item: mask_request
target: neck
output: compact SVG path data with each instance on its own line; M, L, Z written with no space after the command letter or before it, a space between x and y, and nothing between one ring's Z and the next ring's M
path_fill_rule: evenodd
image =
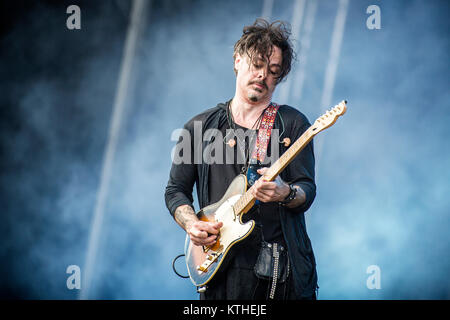
M247 128L251 128L255 122L270 103L270 97L267 99L254 102L248 99L246 99L237 94L236 93L231 102L231 110L233 117L234 122L242 126Z

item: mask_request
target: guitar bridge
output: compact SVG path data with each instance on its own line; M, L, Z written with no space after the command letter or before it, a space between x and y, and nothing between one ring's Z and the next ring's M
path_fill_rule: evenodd
M197 271L200 273L198 274L205 273L206 273L208 269L218 258L220 254L216 252L213 252L206 256L206 260L201 265L197 266Z

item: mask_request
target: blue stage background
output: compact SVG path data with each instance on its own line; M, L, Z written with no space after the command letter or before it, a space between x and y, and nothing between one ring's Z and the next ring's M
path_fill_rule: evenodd
M316 256L319 281L319 299L450 299L449 260L450 177L449 10L449 1L349 0L331 105L321 104L336 15L340 1L320 1L316 5L308 42L296 39L298 59L287 82L281 84L273 101L293 105L313 121L329 107L344 99L348 99L348 111L336 124L316 138L317 197L307 215L307 228ZM67 288L67 266L76 264L84 275L88 244L117 87L132 2L120 1L9 1L2 2L1 60L1 196L0 289L2 298L37 299L78 299L81 290ZM175 131L194 115L232 97L234 93L233 46L244 28L262 14L265 1L148 1L136 51L117 143L88 299L198 299L190 280L178 278L172 270L172 259L183 252L185 234L167 212L163 195L169 172ZM275 0L270 19L293 20L295 4L292 0ZM81 30L68 30L66 8L73 3L81 8ZM369 29L365 23L371 14L365 11L371 5L378 5L381 16L381 29ZM368 267L379 266L381 288L368 289ZM300 74L305 78L300 91L296 79ZM309 0L305 2L305 13L315 2ZM185 273L182 262L177 267Z

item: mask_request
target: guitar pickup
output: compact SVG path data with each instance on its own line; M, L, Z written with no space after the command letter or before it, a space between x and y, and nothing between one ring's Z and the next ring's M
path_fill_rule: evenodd
M217 260L219 256L219 254L215 252L212 253L206 256L206 260L201 265L197 266L197 271L199 271L199 273L206 273L211 264Z

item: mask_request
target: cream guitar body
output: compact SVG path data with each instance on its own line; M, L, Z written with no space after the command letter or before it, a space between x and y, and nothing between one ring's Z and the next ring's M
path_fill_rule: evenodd
M200 246L194 245L190 240L189 236L186 237L185 252L187 259L187 263L189 275L194 285L201 286L207 283L215 274L224 261L232 246L246 238L252 231L254 227L254 221L252 220L242 224L242 215L236 215L234 206L245 193L247 188L247 180L245 175L238 175L231 183L222 199L216 203L208 206L199 211L197 215L200 220L209 221L223 222L223 226L220 230L219 238L215 245L210 247Z

